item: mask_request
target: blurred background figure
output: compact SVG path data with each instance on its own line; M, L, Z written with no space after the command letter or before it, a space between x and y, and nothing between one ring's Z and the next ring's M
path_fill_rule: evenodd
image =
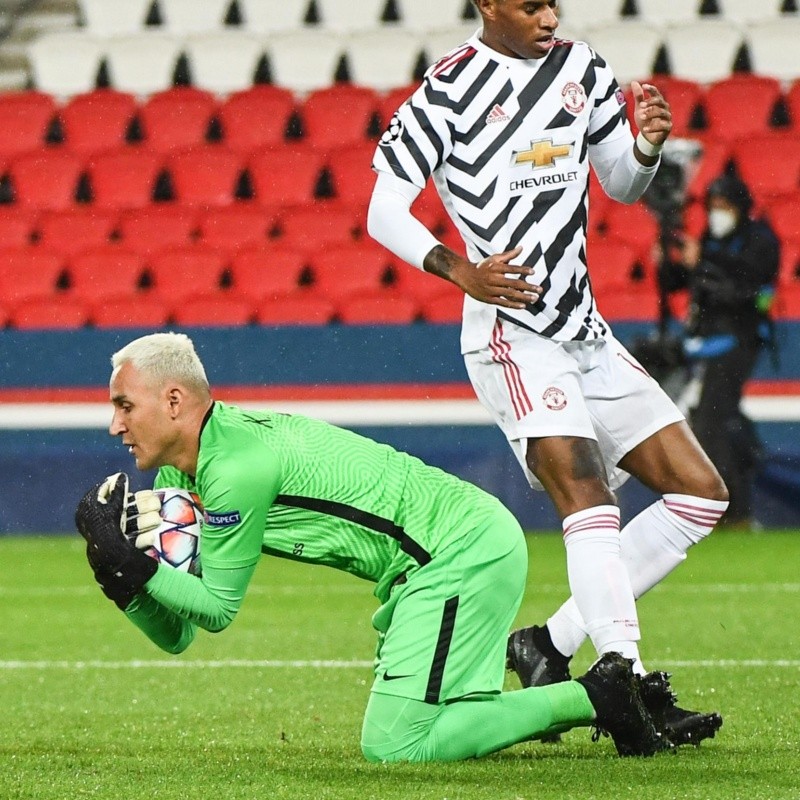
M768 222L751 216L753 201L747 186L735 175L723 175L710 184L706 194L707 226L700 239L684 237L680 262L671 264L661 277L668 292L688 287L690 295L690 305L686 323L684 350L690 362L692 378L684 398L689 410L689 419L695 433L727 484L730 494L730 506L722 522L730 526L750 528L754 523L751 496L751 487L760 447L753 425L740 409L744 386L751 374L762 346L775 344L769 313L779 266L780 243Z

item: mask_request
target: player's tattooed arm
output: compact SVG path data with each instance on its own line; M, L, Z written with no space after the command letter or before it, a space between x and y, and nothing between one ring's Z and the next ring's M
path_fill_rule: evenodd
M440 244L434 247L426 256L423 262L424 270L455 284L467 294L480 301L508 308L522 309L538 300L543 291L541 287L527 282L526 278L533 273L533 268L523 265L512 265L508 262L521 254L521 248L515 248L504 253L492 255L475 264Z

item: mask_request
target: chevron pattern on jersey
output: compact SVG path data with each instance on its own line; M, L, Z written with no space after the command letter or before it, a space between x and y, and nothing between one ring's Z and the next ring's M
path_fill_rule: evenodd
M523 310L504 309L505 317L536 332L558 340L580 340L604 337L608 328L595 309L585 252L588 211L587 181L593 153L601 148L633 146L620 89L607 63L585 43L560 41L547 57L537 61L508 58L487 47L476 36L438 61L427 73L422 85L396 113L378 146L372 165L423 188L431 177L465 241L469 257L474 261L521 246L523 254L516 260L536 269L531 281L546 288L540 300Z

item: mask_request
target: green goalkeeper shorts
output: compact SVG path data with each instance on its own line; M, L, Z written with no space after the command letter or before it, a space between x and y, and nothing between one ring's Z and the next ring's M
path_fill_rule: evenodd
M472 531L437 555L428 564L409 573L406 581L394 587L387 602L373 614L372 622L379 635L374 682L371 691L437 704L469 695L500 692L503 686L507 637L523 596L527 574L527 549L521 528L511 513L501 506L486 524Z

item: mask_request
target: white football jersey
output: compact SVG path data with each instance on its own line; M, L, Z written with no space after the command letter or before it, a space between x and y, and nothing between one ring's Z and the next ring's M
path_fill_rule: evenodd
M545 59L527 60L507 57L481 43L477 34L429 68L420 87L398 110L378 144L372 168L387 172L423 188L431 175L444 205L465 242L472 262L521 246L522 253L514 262L535 268L530 281L545 288L541 298L523 310L505 309L466 297L461 351L466 352L486 345L497 314L546 337L564 341L604 338L609 328L596 309L587 271L586 241L589 167L594 147L602 144L604 158L633 147L633 138L625 111L625 99L608 65L585 43L559 40Z

